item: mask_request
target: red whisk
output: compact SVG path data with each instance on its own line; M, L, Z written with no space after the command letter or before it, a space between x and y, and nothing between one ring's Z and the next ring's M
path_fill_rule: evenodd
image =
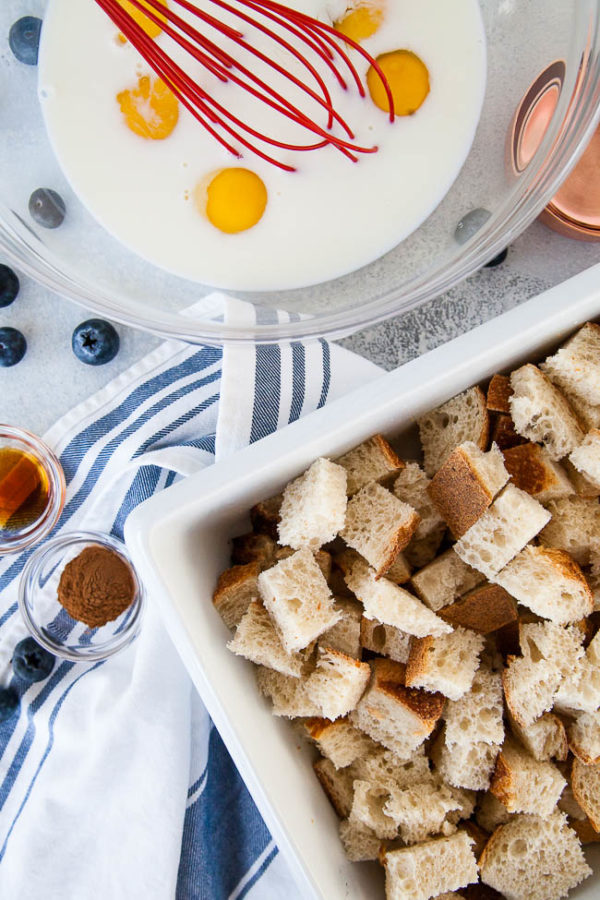
M168 0L198 20L197 28L159 0L130 0L130 4L142 13L207 71L221 82L230 82L312 135L310 142L288 142L260 131L225 106L177 63L167 53L122 6L119 0L96 0L126 38L196 120L223 146L238 158L242 155L235 145L241 145L265 160L287 171L294 171L294 167L275 158L260 145L293 151L308 151L330 145L355 162L359 154L376 152L377 146L365 147L357 143L351 127L334 107L326 76L319 69L325 67L343 89L349 88L343 71L354 83L361 97L366 96L363 82L344 45L348 45L365 59L378 75L388 96L390 121L394 121L394 107L391 89L377 62L356 42L315 18L271 0L208 0L238 23L243 30L227 24L188 0ZM258 68L275 72L307 101L308 111L303 110L252 69L252 61L258 62ZM253 44L252 37L258 33L291 56L287 66ZM248 65L224 48L231 42L233 52L248 54ZM293 68L304 70L305 79L294 74ZM325 118L325 125L318 124L317 115ZM218 35L221 45L212 39Z

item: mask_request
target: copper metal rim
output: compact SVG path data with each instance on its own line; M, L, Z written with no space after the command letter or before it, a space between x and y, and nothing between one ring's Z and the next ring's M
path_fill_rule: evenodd
M586 241L600 241L600 130L598 128L576 166L540 217L543 222L561 234L573 238Z

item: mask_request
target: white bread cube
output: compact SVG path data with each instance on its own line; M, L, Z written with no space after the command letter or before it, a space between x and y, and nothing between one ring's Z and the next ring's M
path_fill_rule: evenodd
M257 683L260 693L269 698L272 703L272 711L274 715L289 718L321 716L321 708L309 698L306 689L306 681L300 678L284 675L274 670L262 666L258 666L255 673Z
M460 814L461 802L458 791L431 777L428 781L417 783L405 788L393 788L383 808L384 813L393 820L399 831L399 836L406 845L416 844L440 833L450 834L456 831L456 825L448 821L448 814L454 812Z
M552 759L564 762L567 758L569 749L565 727L561 719L551 712L547 712L527 727L521 727L511 716L511 730L520 743L525 747L534 759L541 761L548 761Z
M370 830L379 838L383 840L393 840L398 832L398 827L392 818L383 811L389 796L387 790L374 786L368 782L356 779L353 784L354 793L352 809L349 817L350 821L359 822Z
M315 551L333 539L344 526L347 502L346 487L346 472L344 468L324 458L318 458L303 475L288 484L284 491L280 512L280 521L278 526L279 542L295 549L308 548Z
M512 739L508 738L505 742L497 759L489 791L505 806L509 813L528 813L549 816L555 808L566 783L558 768L548 761L540 761L535 759Z
M389 580L399 585L404 584L409 581L412 573L412 568L404 552L399 552L395 558L393 563L387 571L385 577Z
M585 765L576 757L573 762L571 777L571 786L575 800L586 814L595 830L600 833L600 765Z
M479 742L500 745L504 739L502 679L500 673L494 672L483 665L475 673L470 691L457 700L448 702L445 707L444 718L446 723L445 740L449 746Z
M406 686L421 688L428 691L438 691L450 699L456 701L471 689L475 673L479 665L479 657L484 645L484 638L472 631L458 627L451 633L435 637L429 636L419 639L413 639L406 671Z
M580 566L589 565L600 544L600 504L597 499L586 499L575 496L549 502L548 508L552 518L539 535L540 543L545 546L561 549L570 554Z
M580 712L592 714L600 708L600 633L597 633L588 646L586 651L564 668L563 677L555 697L555 706L557 711L572 715Z
M336 464L345 468L347 475L347 493L350 497L371 482L379 482L393 476L403 468L405 464L397 455L388 442L382 435L376 434L337 459Z
M331 761L325 758L320 758L313 763L313 769L326 795L340 819L347 819L352 807L354 794L353 783L354 779L347 769L336 769Z
M506 824L510 820L512 816L503 805L491 792L486 791L478 802L476 814L476 820L480 827L491 834L500 825Z
M438 838L409 847L386 852L383 858L386 874L386 900L430 900L443 892L454 891L478 880L478 869L476 860L472 850L472 840L465 831L458 831L451 836Z
M452 629L421 602L406 590L384 578L378 580L374 571L361 559L354 555L347 555L341 561L345 571L346 584L363 604L366 617L394 627L417 637L449 633Z
M339 718L334 721L324 718L311 718L302 721L300 725L301 733L317 746L321 754L332 762L336 769L345 768L372 751L376 746L370 738L359 730L346 718Z
M521 603L538 615L558 624L567 624L575 622L590 615L593 610L593 597L583 572L570 555L563 550L528 545L493 579Z
M450 548L412 576L411 583L418 596L435 612L452 603L459 597L468 591L476 587L484 581L484 576L475 569L468 565Z
M367 781L373 785L385 789L388 793L395 789L403 789L432 778L429 761L425 753L425 749L422 744L414 754L404 759L392 751L372 742L372 749L365 755L354 761L349 770L353 778Z
M592 429L587 434L581 444L570 453L569 459L575 468L593 485L600 488L600 430L596 429Z
M371 675L371 671L369 665L339 651L326 647L320 648L316 667L306 681L305 686L308 699L319 709L322 716L332 720L345 716L355 708L364 692Z
M360 638L362 647L383 656L386 656L395 661L403 663L407 663L410 653L411 635L393 626L363 617L361 624L361 634Z
M392 493L375 482L363 488L348 501L345 526L339 533L347 545L360 553L376 571L378 577L385 574L394 562L399 552L407 546L416 530L420 520L418 514L413 508L399 500Z
M520 489L528 493L544 505L549 501L572 495L574 491L574 487L562 465L553 460L547 450L538 444L527 442L516 446L508 448L503 451L505 467L511 478L513 484Z
M600 428L600 406L591 404L569 392L561 388L571 407L584 427L585 431L594 428Z
M585 765L596 765L600 763L600 710L592 713L583 713L568 724L567 729L569 747L575 756Z
M541 368L561 389L594 406L600 405L600 327L594 323L586 323L577 333L570 338L564 346L542 363Z
M449 527L455 539L461 537L480 517L491 504L495 497L508 481L509 475L504 465L503 455L495 444L490 451L485 452L472 442L467 442L462 444L453 451L433 478L428 489L429 495L441 517Z
M347 858L352 862L359 862L377 860L381 845L381 841L372 830L359 821L352 819L346 819L339 823L340 836Z
M536 366L527 364L511 374L511 385L514 393L510 399L511 413L517 433L531 441L542 443L552 459L558 460L568 455L583 440L584 431L577 417L564 396Z
M486 407L486 399L479 387L473 387L456 396L436 409L424 415L418 422L419 432L424 454L424 467L428 476L433 477L453 450L465 441L472 441L484 451L487 447L489 433L489 414Z
M445 524L428 493L428 488L431 482L429 478L417 462L412 461L407 463L394 482L393 490L398 499L409 505L416 510L420 517L420 521L411 541L405 551L410 564L418 568L424 566L434 558L446 530Z
M353 723L375 740L394 752L401 758L408 759L432 732L443 711L444 699L441 694L433 694L409 688L405 686L405 668L402 664L381 658L371 661L373 673L370 685L365 692L351 718Z
M252 601L258 599L259 595L258 578L261 568L257 561L247 564L234 566L224 571L219 577L216 589L213 595L213 603L228 628L233 629L237 626L243 617Z
M363 611L361 605L357 602L343 597L335 597L334 609L341 614L339 620L319 637L318 642L319 646L326 646L340 651L356 658L361 659L361 643L360 639L362 615Z
M434 743L431 753L432 759L441 778L450 785L476 791L488 790L500 747L485 741L463 741L459 743L448 744L443 732Z
M298 653L288 653L283 645L268 613L260 601L252 601L237 628L233 639L227 644L227 648L234 653L247 659L258 665L273 669L283 674L297 678L301 676L306 663L305 655Z
M550 519L550 514L536 501L526 493L509 484L480 518L461 538L455 545L455 551L464 562L477 569L491 580L531 541Z
M546 818L536 815L518 815L497 829L486 846L480 861L481 879L483 883L497 890L508 900L561 900L575 887L592 873L584 857L579 839L568 825L566 815L558 811Z
M335 609L334 601L326 581L311 551L303 548L258 576L259 590L265 607L273 620L285 648L289 653L302 649L339 621L341 613Z
M567 457L563 462L564 469L573 487L574 493L579 497L586 499L594 499L600 497L600 487L594 484L579 471L575 467Z

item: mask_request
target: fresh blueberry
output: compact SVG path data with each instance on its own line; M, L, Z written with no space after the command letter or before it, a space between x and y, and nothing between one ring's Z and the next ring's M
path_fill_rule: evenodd
M37 65L41 30L42 24L42 20L36 17L30 16L25 16L14 23L11 28L9 34L9 45L16 59L25 64L33 66Z
M45 228L52 229L59 227L64 220L66 212L66 206L61 196L56 192L51 189L45 188L39 188L34 191L29 200L29 211L31 216L35 222Z
M19 280L15 272L6 265L0 264L0 308L9 306L16 298L19 292L20 286Z
M0 688L0 723L9 720L19 707L19 696L13 688Z
M74 353L79 360L89 365L102 365L112 360L118 352L120 343L119 336L113 325L102 319L90 319L83 322L76 327L72 336L72 348Z
M459 222L456 227L454 235L456 242L461 245L467 243L474 235L488 220L492 216L488 210L481 208L476 208L467 213Z
M27 637L19 642L16 646L13 654L12 665L15 676L27 683L40 681L48 677L54 667L55 657L49 651L37 644L33 637Z
M27 343L24 336L21 332L14 328L8 327L0 327L0 367L9 367L15 365L21 361L25 354L27 347Z
M506 260L508 252L508 248L503 249L498 255L485 264L486 267L494 267L501 264Z

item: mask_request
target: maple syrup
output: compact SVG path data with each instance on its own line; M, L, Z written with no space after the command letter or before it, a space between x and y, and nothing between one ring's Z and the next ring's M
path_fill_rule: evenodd
M31 453L16 447L0 447L0 532L19 532L34 526L43 516L50 502L50 484L48 474L43 463Z

